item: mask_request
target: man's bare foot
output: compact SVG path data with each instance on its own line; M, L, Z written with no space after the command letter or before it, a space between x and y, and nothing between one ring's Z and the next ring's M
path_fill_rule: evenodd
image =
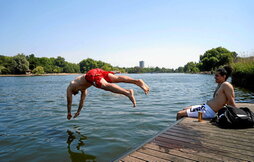
M69 121L72 117L71 113L68 113L67 118Z
M149 93L150 89L148 85L141 79L139 79L137 85L143 89L145 94L147 95Z
M78 117L80 114L80 112L76 112L76 115L75 113L74 118Z
M134 96L134 92L133 89L129 89L131 90L127 90L130 92L129 96L128 96L131 101L132 101L133 105L133 107L136 107L136 101Z

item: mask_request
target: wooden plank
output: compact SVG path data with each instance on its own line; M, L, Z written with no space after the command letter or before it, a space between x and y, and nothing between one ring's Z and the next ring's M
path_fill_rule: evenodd
M154 141L154 146L155 145L160 148L164 148L170 154L176 154L180 156L189 157L189 154L191 154L194 156L203 157L207 159L205 160L206 162L209 158L209 161L214 161L212 160L219 161L232 161L237 159L234 157L227 156L227 154L223 154L223 152L219 152L218 150L214 151L201 146L190 145L190 144L184 142L172 140L171 143L168 139L167 142L162 142L158 140L156 141ZM172 149L179 151L180 152L172 152ZM172 145L173 141L175 145ZM151 144L153 144L153 142L152 142ZM151 143L147 144L149 145ZM191 156L190 158L192 158ZM168 142L170 143L167 143ZM219 153L221 154L218 154Z
M232 153L230 150L218 148L219 147L214 147L214 148L206 146L198 145L186 142L181 141L174 139L169 139L161 137L157 137L156 140L152 141L159 145L165 147L171 147L173 146L180 149L183 148L188 148L199 151L206 151L208 155L211 152L218 155L219 156L224 156L224 159L229 159L223 161L231 161L232 158L236 160L247 161L253 161L253 157L251 156L247 156L245 155L243 159L242 156L244 155L237 153Z
M134 157L128 156L127 156L122 159L121 160L121 161L126 162L145 162L145 160L138 159Z
M158 138L157 136L155 140L164 141L162 142L166 142L170 139L173 140L177 141L176 140L188 143L188 145L192 144L193 148L197 148L199 146L206 147L208 149L219 150L226 151L224 152L229 151L234 155L238 154L237 155L237 158L244 160L252 159L254 158L253 153L254 152L247 151L243 151L239 149L235 148L226 147L222 145L216 145L203 142L202 143L197 141L196 142L192 140L180 137L171 136L165 135L160 135ZM163 138L165 139L162 139Z
M161 134L163 135L160 135L160 137L169 138L173 139L171 138L182 140L186 142L193 143L191 144L204 145L209 146L217 148L219 147L220 148L224 148L232 151L233 152L240 153L244 155L254 156L252 155L254 155L252 150L241 150L241 148L237 148L233 146L233 147L226 145L225 146L222 142L221 144L211 143L204 141L200 141L193 139L191 139L185 136L186 137L182 136L182 137L165 134Z
M233 141L226 142L226 137L225 139L219 138L218 138L214 140L210 140L212 139L205 137L207 136L191 136L181 133L170 131L168 131L164 133L166 135L178 137L187 138L193 141L194 142L203 143L203 142L216 145L220 146L221 145L229 147L235 148L247 151L251 151L251 153L254 148L254 145L251 146L241 145L241 143L235 144L235 142Z
M168 162L168 160L166 160L159 158L155 157L155 156L144 153L137 151L136 151L131 154L130 155L130 156L141 159L147 161L157 161L164 162Z
M215 129L208 129L188 127L183 127L179 125L177 127L173 127L170 129L175 130L177 130L185 132L191 132L193 134L201 133L202 134L212 134L217 137L224 137L225 139L225 136L230 139L232 138L232 139L240 141L244 141L249 142L249 139L241 138L238 137L245 135L244 136L246 135L251 137L247 137L251 139L254 138L254 136L252 134L248 133L243 133L236 131L226 131L226 133L223 129L223 132L220 128L219 130Z
M240 145L253 147L254 143L254 139L251 138L254 138L253 136L246 138L246 136L243 138L239 138L239 136L233 135L232 134L232 133L223 134L219 133L216 131L203 131L202 133L201 131L201 136L210 140L218 140L222 139L225 142L231 142L235 144L239 144ZM173 132L181 134L189 135L190 136L195 136L199 134L195 131L181 128L182 127L174 127L167 131L168 132ZM228 138L225 138L226 137Z
M225 133L229 132L240 135L245 134L254 134L253 128L241 129L223 129L211 124L210 121L204 120L201 122L197 122L197 119L193 118L184 118L184 120L182 122L175 126L179 127L179 126L184 128L187 129L193 129L202 131L207 130L215 130L219 132L225 132Z
M226 129L216 128L212 128L206 127L208 128L197 127L182 125L180 125L180 124L176 126L171 129L182 129L188 131L192 131L194 133L204 133L208 132L213 133L217 133L219 135L226 135L231 134L232 137L238 137L244 135L251 135L251 138L254 138L253 134L252 132L254 131L253 128L249 128L244 130L246 131L241 131L236 129L232 129L228 130L229 129L224 130ZM242 139L244 140L243 137Z
M238 138L242 136L246 136L251 139L254 140L254 136L253 132L250 132L250 130L246 131L248 130L243 131L233 130L231 128L231 130L217 129L205 128L199 127L193 126L195 125L189 126L183 126L179 125L178 127L171 128L174 129L185 129L187 131L192 131L194 133L201 133L199 134L206 133L212 133L216 134L217 133L219 135L225 135L225 136L229 135L234 138L235 138L239 137ZM254 128L250 128L252 129ZM251 130L253 131L254 131L254 130Z
M162 147L155 143L148 143L143 147L155 150L159 150L163 153L159 156L169 159L167 160L180 161L178 160L188 161L219 161L219 159L215 157L211 157L203 156L202 154L198 154L198 153L190 149L180 149L172 147Z
M166 152L160 151L159 147L153 144L149 144L151 143L147 144L143 147L138 150L139 152L143 152L157 157L167 160L174 161L193 161L193 160L186 158L187 157L177 155L177 156L173 154L170 154Z

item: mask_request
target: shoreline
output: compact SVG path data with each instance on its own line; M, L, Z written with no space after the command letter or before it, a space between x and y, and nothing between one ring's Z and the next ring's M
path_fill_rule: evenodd
M82 73L48 73L46 74L4 74L6 75L1 74L0 77L23 77L38 76L58 76L73 75L82 75Z

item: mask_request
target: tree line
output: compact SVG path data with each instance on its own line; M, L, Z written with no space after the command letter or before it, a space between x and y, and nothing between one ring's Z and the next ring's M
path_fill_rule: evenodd
M126 72L121 68L117 67L113 67L113 66L107 63L101 61L97 61L90 58L85 59L83 60L79 63L78 64L67 62L63 57L59 56L56 58L50 57L52 58L42 57L37 57L33 54L27 56L23 54L18 54L15 56L6 56L0 55L0 74L24 74L28 72L29 73L37 74L52 73L84 73L91 69L96 68L101 68L105 70L112 71Z
M180 73L184 72L187 73L197 73L203 71L212 71L216 70L219 66L231 64L237 59L237 52L232 52L222 47L217 47L207 51L202 55L200 55L200 59L198 63L194 62L189 62L185 65L176 69L165 68L153 67L146 68L134 67L129 68L115 67L108 63L101 61L94 60L90 58L85 59L78 63L78 64L67 62L63 57L59 56L57 58L37 57L33 54L27 55L22 54L18 54L15 56L6 56L0 55L0 74L24 74L27 72L31 72L35 74L52 73L84 73L94 68L100 68L109 71L118 71L123 73L127 72L128 73L171 73L175 72Z
M125 72L130 73L171 73L175 72L174 69L170 69L166 68L162 67L164 68L154 67L143 68L137 67L133 67L129 68L123 68Z
M80 72L79 65L77 64L67 62L63 57L58 56L57 58L53 58L41 57L42 58L37 57L33 54L26 56L23 54L16 54L18 55L12 57L10 56L6 56L0 55L0 74L24 74L27 72L32 72L36 74L51 73L62 73L60 72L69 73L76 73Z
M115 71L123 73L167 73L174 72L174 69L158 68L160 67L142 68L138 67L128 68L115 67L108 63L99 60L99 61L88 58L83 60L77 64L73 63L67 62L63 57L59 56L56 58L50 57L52 58L42 57L37 57L33 54L27 56L23 54L18 54L14 56L6 56L0 55L0 74L24 74L28 72L29 73L37 74L52 73L85 73L91 69L98 68L105 69L103 70L110 71Z

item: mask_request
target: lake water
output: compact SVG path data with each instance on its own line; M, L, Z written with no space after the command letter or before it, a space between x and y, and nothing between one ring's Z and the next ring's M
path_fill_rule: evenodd
M109 161L116 158L120 155L149 139L158 132L175 122L175 117L177 112L186 106L203 103L212 97L216 85L212 75L188 74L127 74L136 79L140 78L147 82L151 89L150 93L147 97L140 88L130 84L119 84L121 87L134 89L137 102L137 108L132 108L131 103L128 98L92 87L88 91L88 95L83 109L80 116L76 119L68 121L66 118L66 88L70 81L76 77L75 75L61 76L12 77L0 77L0 161L84 161L88 160L93 161ZM235 89L236 97L236 101L241 102L253 102L254 98L254 93L239 89ZM76 112L78 105L80 96L76 95L73 100L72 114Z

